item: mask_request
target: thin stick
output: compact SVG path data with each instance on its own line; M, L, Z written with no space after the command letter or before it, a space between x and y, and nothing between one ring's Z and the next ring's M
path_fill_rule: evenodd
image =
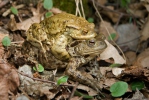
M118 49L119 49L122 54L124 59L126 60L126 58L122 50L121 49L113 40L108 29L107 28L99 12L98 11L97 6L96 8L94 0L92 0L93 4L94 7L97 13L103 24L107 32L110 37L110 38L114 44L115 45L116 45Z
M76 84L73 88L71 95L70 95L68 100L72 100L71 99L73 96L76 90L79 83L77 81Z
M56 85L57 85L57 83L52 81L45 80L37 78L34 78L22 72L20 72L16 70L18 73L22 75L37 81L45 82L46 83L50 83ZM59 86L66 86L75 87L75 85L67 84L62 84Z
M81 9L82 11L83 17L85 20L85 15L83 7L82 0L80 0Z
M79 0L75 0L76 4L76 16L77 16L79 12L79 16L82 16L80 11L79 8Z

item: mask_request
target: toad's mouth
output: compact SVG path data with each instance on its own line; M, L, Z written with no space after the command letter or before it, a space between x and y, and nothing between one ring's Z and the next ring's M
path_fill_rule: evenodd
M73 47L69 47L68 49L68 53L69 52L71 56L78 56L93 55L97 55L101 53L105 50L107 46L106 42L103 41L105 40L99 40L101 41L97 41L90 44L88 44L88 41L83 41L79 43Z

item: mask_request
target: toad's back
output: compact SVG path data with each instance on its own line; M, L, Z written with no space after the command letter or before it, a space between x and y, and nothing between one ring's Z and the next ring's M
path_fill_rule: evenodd
M72 28L80 30L80 29L86 32L88 32L90 30L94 30L94 24L92 23L90 23L83 18L82 17L78 17L74 15L66 13L61 13L56 15L55 15L51 17L47 18L44 20L40 22L41 26L45 28L44 29L47 33L52 34L56 34L60 32L64 32L66 29L66 27Z

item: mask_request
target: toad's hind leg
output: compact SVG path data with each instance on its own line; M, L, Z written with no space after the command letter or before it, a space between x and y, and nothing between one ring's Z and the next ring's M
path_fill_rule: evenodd
M29 41L33 46L37 47L37 48L42 50L45 56L45 59L46 57L46 55L45 55L46 51L44 48L43 43L44 42L46 42L48 38L47 37L46 31L45 33L43 26L42 28L41 25L39 23L35 23L33 24L32 25L27 32L27 41Z
M70 76L73 80L77 81L83 84L91 86L92 88L96 90L100 93L101 93L100 90L100 86L98 85L99 83L97 81L90 79L87 77L85 76L87 75L84 75L79 71L76 70L77 68L78 67L85 62L82 61L84 60L80 60L83 58L76 58L78 59L74 58L71 58L71 59L68 65L67 64L66 72L65 73Z

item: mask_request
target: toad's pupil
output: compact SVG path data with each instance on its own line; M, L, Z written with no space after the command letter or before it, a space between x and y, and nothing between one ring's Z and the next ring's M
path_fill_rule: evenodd
M95 43L95 41L93 40L89 40L89 44L92 45L96 44Z

